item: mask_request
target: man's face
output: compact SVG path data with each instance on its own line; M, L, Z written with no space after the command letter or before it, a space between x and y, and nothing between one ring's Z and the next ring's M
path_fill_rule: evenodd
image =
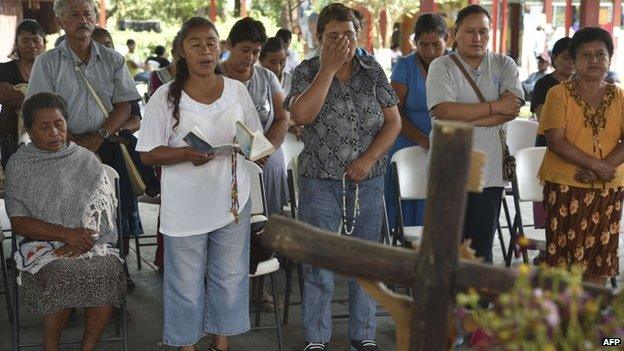
M58 18L60 26L65 32L68 39L76 39L83 40L91 37L95 24L95 10L92 3L84 0L69 0L66 4L62 16Z

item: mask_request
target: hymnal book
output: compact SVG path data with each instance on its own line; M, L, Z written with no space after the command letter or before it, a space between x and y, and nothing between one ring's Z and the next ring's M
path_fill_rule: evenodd
M200 152L218 155L228 155L234 152L240 153L250 160L255 161L269 155L275 151L274 147L263 134L261 130L253 132L244 124L237 120L236 125L236 143L232 143L219 145L213 145L198 127L195 127L182 139L191 147Z

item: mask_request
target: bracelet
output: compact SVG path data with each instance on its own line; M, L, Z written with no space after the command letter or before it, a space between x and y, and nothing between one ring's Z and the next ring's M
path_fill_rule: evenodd
M489 112L488 116L492 116L493 114L493 109L492 104L488 102Z

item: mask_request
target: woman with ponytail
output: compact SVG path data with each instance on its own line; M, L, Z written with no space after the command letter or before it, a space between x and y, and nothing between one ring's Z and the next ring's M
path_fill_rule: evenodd
M212 337L211 351L228 351L228 336L249 331L248 300L249 234L250 226L250 177L244 165L244 157L237 154L225 156L201 153L187 146L183 139L190 130L196 127L214 144L230 143L235 135L235 122L242 121L253 131L260 130L262 126L249 94L242 83L222 76L215 71L220 53L218 33L214 25L204 18L194 17L185 22L176 37L178 53L175 79L156 90L146 108L137 147L144 163L162 167L161 184L161 213L160 231L165 235L164 306L163 343L185 350L195 350L194 345L209 333Z

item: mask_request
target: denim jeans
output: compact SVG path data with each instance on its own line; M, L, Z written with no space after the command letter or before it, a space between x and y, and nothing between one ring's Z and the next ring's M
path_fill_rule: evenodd
M303 326L305 339L309 342L330 342L332 321L331 314L331 302L334 291L334 276L333 272L306 264L304 264ZM342 181L300 177L299 184L300 195L299 200L299 219L316 227L338 234L341 223L342 213ZM355 222L355 228L352 236L360 239L379 242L382 222L383 175L361 182L359 186L360 213ZM361 288L354 278L349 278L349 334L351 339L360 341L368 339L375 340L376 322L375 315L377 308L377 302ZM351 229L355 191L354 184L349 184L347 192L347 228Z
M184 237L165 236L164 265L164 315L163 338L164 343L171 346L192 346L207 334L226 335L237 335L250 330L248 289L250 217L250 200L240 213L239 223L232 222L226 226L209 233Z

